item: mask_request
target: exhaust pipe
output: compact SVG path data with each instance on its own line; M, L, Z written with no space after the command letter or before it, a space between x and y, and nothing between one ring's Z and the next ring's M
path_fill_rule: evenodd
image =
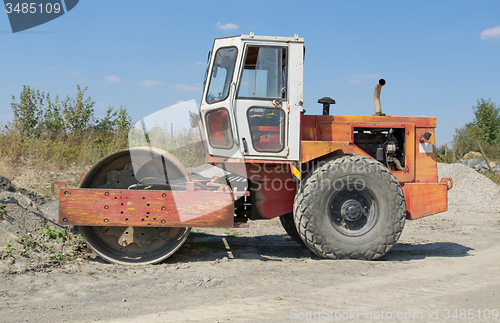
M374 95L373 99L374 99L375 112L375 116L385 116L385 114L383 114L381 108L380 97L382 86L383 86L387 83L386 82L384 79L380 79L376 85L375 88Z

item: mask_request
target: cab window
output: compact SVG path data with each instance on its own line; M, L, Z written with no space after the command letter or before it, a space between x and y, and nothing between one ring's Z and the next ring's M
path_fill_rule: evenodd
M212 69L209 88L207 93L206 100L209 103L213 103L225 100L228 96L237 55L237 49L234 47L230 47L226 48L221 48L216 52Z
M228 149L232 148L233 144L233 138L231 130L230 122L228 114L228 110L224 108L220 108L209 112L206 115L206 121L208 132L209 142L212 147L217 148Z
M284 133L284 111L278 108L267 108L253 107L248 110L248 117L253 146L256 151L263 152L278 152L283 150L285 137Z
M238 93L239 98L283 99L286 99L286 84L287 62L287 52L286 48L272 47L263 46L259 47L250 45L247 49L244 68Z

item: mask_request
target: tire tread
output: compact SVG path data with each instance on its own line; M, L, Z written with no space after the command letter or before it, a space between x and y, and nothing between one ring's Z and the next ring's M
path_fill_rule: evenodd
M318 256L323 258L338 259L351 259L374 260L386 254L397 242L402 232L405 223L406 215L406 206L403 191L394 174L379 162L371 158L360 155L341 155L335 157L320 167L313 170L304 178L303 183L297 192L294 202L294 218L299 236L307 247ZM392 225L392 233L387 236L371 248L361 253L358 251L347 252L339 247L327 245L322 241L322 237L314 234L314 225L310 220L314 212L314 207L317 201L311 198L310 194L312 187L317 184L322 175L334 169L340 164L360 163L368 163L368 167L374 167L378 168L377 174L380 174L380 180L389 181L391 190L390 194L394 195L392 201L396 216ZM327 250L333 248L333 250Z

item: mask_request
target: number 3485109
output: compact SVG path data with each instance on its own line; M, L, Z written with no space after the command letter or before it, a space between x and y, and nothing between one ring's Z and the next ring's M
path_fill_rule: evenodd
M11 3L5 3L6 8L6 12L9 14L13 12L26 14L31 13L31 14L38 13L58 13L61 11L61 7L60 3L55 3L53 4L49 2L44 4L42 3L39 4L35 3L19 3L15 4L15 6Z

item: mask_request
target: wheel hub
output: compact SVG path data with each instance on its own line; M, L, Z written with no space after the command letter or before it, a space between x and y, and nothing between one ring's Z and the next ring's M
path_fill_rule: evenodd
M360 202L351 199L344 202L344 203L341 208L341 215L345 220L353 222L359 220L360 218L363 214L363 208Z
M159 228L137 227L130 227L108 227L102 230L106 235L115 236L118 240L118 244L125 247L133 243L137 243L141 248L147 248L150 244L153 239L163 239L167 238L168 234L168 228Z

